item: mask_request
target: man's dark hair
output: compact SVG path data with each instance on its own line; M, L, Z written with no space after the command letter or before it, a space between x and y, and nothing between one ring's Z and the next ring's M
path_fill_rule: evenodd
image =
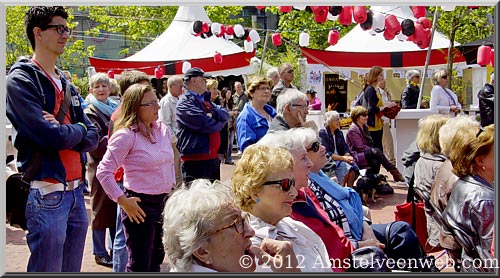
M35 50L35 40L33 30L36 26L43 30L45 30L52 20L52 17L59 16L67 20L68 14L65 9L61 6L34 6L29 8L29 9L26 13L24 21L25 29L29 40L33 50Z

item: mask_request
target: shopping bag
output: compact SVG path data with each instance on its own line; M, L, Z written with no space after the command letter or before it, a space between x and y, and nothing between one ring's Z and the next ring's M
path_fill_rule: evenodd
M425 252L427 252L425 248L428 237L427 230L427 225L423 202L416 202L406 202L405 203L396 205L394 213L395 217L395 221L404 221L408 223L413 229L417 235L419 241Z

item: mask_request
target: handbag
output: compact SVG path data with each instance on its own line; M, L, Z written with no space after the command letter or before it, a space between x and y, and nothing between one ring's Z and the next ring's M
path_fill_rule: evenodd
M385 116L390 119L395 119L401 109L401 106L397 105L395 106L386 108L383 110L381 112L382 115Z
M419 242L423 248L424 246L425 248L428 237L426 217L424 207L424 202L415 202L415 193L413 185L413 176L412 178L412 182L409 183L409 186L406 203L396 205L394 213L395 221L405 221L410 225L417 235ZM428 251L424 249L425 253Z

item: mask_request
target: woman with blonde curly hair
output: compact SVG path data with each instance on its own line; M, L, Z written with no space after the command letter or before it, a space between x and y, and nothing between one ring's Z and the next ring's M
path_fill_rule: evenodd
M265 238L290 241L297 257L301 262L301 271L306 272L332 272L326 248L320 237L304 224L289 217L292 212L292 205L297 195L297 191L294 185L293 172L294 160L291 154L287 149L253 144L245 149L241 158L237 163L231 179L231 187L237 202L242 210L250 213L250 224L255 231L255 235L252 239L253 243L258 245Z
M495 271L495 266L491 264L493 259L490 252L490 248L492 244L495 207L495 197L494 178L495 174L494 151L494 125L492 124L483 129L461 128L456 134L450 147L450 159L453 167L453 171L459 178L452 191L443 215L443 220L453 231L456 239L463 248L461 256L462 263L461 272L478 272L485 271L490 272Z

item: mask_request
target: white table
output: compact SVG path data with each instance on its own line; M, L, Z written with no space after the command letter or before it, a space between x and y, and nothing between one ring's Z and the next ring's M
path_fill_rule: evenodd
M401 109L397 116L393 121L393 126L392 126L394 146L396 162L396 166L400 172L403 172L404 167L402 163L401 158L404 152L413 141L415 140L418 129L418 121L428 115L437 113L428 109Z

